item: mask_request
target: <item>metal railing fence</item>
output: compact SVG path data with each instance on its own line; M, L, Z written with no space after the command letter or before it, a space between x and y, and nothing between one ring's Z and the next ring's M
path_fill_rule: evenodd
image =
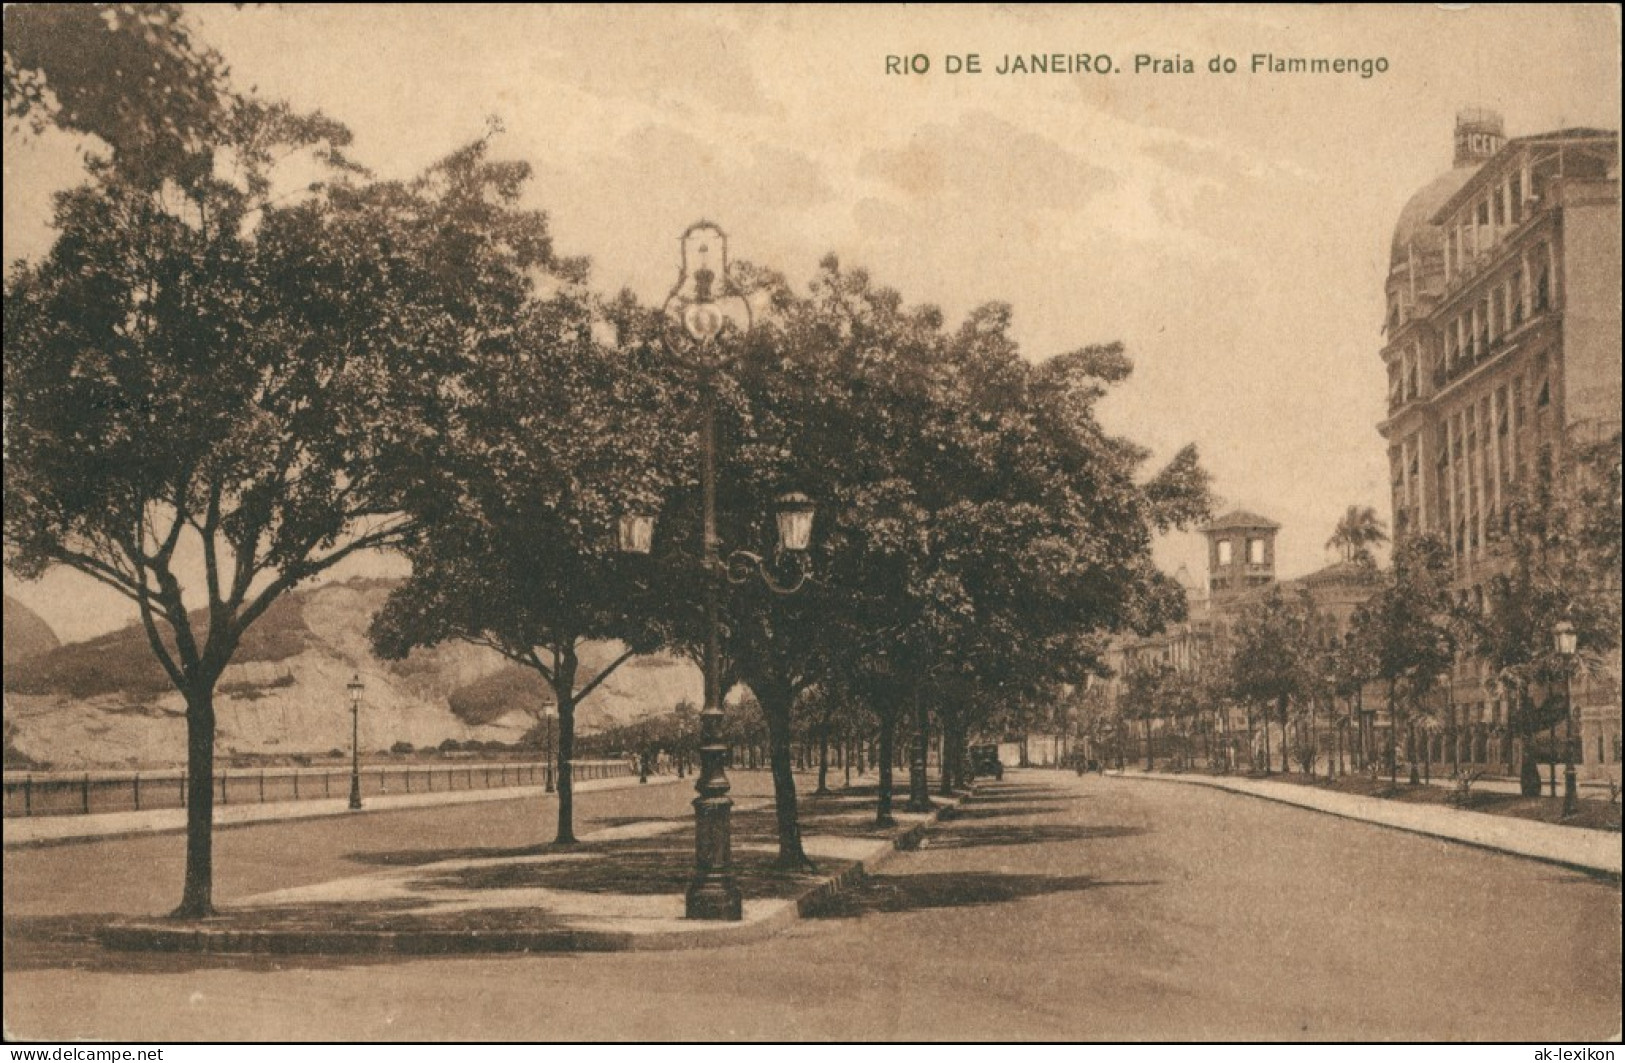
M4 818L104 813L185 807L189 776L182 769L159 769L148 771L4 772ZM361 796L477 790L549 785L555 766L531 761L495 761L476 763L363 765L360 771ZM230 769L214 773L214 800L219 805L246 804L348 797L352 771L347 766L303 768ZM574 782L623 777L636 773L626 760L578 760L571 763Z

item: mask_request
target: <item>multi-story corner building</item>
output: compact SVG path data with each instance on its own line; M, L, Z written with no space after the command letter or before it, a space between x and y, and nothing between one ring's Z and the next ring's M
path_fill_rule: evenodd
M1456 118L1453 166L1416 193L1401 212L1393 234L1382 355L1388 371L1389 410L1379 429L1388 444L1394 533L1435 532L1451 545L1458 593L1465 603L1482 605L1485 585L1503 563L1489 547L1517 485L1544 468L1559 472L1574 447L1618 430L1621 404L1621 278L1619 141L1617 132L1577 127L1506 140L1499 114L1467 109ZM1506 729L1508 705L1494 695L1481 662L1463 659L1448 693L1469 724L1457 753L1463 761L1512 764L1515 753ZM1620 704L1617 684L1596 681L1576 683L1585 777L1619 776Z

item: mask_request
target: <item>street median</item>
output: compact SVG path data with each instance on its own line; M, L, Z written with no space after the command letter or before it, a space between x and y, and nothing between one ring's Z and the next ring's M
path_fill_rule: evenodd
M721 946L765 939L829 902L899 851L917 847L926 829L961 798L943 798L930 813L897 812L895 826L875 826L872 786L802 798L802 842L812 868L779 868L775 812L769 800L740 801L733 814L735 876L744 898L742 919L733 923L684 919L684 894L694 869L692 817L632 820L586 834L576 846L542 846L513 850L427 852L412 864L235 900L209 919L182 922L165 919L122 920L99 928L96 935L103 946L123 950L249 954L376 954L431 955L504 952L660 950Z

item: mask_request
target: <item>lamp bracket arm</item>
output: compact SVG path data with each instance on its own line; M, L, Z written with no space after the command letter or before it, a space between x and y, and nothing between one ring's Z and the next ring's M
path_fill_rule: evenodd
M728 582L738 585L748 583L753 576L759 577L767 588L774 593L785 596L792 595L801 589L810 579L810 564L805 555L799 552L788 552L795 560L795 572L791 578L782 582L774 576L773 569L782 560L786 552L777 553L772 563L760 554L744 550L736 550L729 553L725 566Z

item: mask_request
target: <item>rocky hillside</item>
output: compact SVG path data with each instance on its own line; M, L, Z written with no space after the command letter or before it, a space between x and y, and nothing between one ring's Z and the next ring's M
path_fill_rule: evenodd
M516 742L551 701L541 678L481 648L454 643L392 663L372 656L365 631L393 585L389 581L360 580L311 588L285 597L252 628L217 690L218 749L221 753L318 754L350 748L350 720L345 685L357 674L365 685L359 737L364 750L384 750L401 741L428 748L449 739ZM171 765L185 761L184 702L170 687L138 628L124 629L90 641L62 646L12 663L9 656L12 604L8 599L5 725L9 749L34 764L63 768ZM579 724L585 731L671 709L680 699L700 700L701 682L697 668L670 657L647 657L627 662L581 706ZM584 658L589 665L613 659L615 646L590 646Z
M48 624L28 607L8 595L3 598L3 665L8 672L16 662L54 650L59 646L59 640Z

